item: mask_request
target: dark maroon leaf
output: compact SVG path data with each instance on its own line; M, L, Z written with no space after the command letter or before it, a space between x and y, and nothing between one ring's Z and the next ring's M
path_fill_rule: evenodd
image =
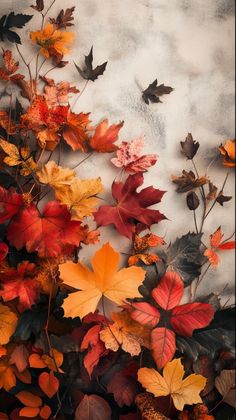
M104 64L99 65L93 69L93 64L92 66L93 60L93 48L92 46L88 56L85 56L85 68L81 69L76 63L74 63L77 70L81 76L82 77L86 80L88 80L95 81L99 76L103 75L104 72L106 68L107 62L102 63Z
M146 104L149 104L149 101L153 103L163 102L160 100L160 96L162 96L166 94L170 94L174 89L173 88L169 86L165 86L164 84L158 85L158 82L156 78L154 81L154 82L149 85L147 89L145 89L142 93L142 98Z
M59 28L64 28L75 25L72 22L74 19L73 13L75 9L75 7L71 7L73 8L67 8L64 12L63 8L58 15L56 19L51 18L50 21L52 23L56 25L58 29Z
M198 141L193 140L192 134L190 133L189 132L185 140L180 142L182 150L182 151L187 158L188 159L193 159L193 158L196 154L200 145Z
M138 393L138 389L139 389L137 382L134 378L127 376L126 377L122 371L117 371L113 376L107 387L108 392L113 394L115 400L120 407L122 407L125 405L129 406L133 404L135 398Z
M187 205L190 210L196 210L198 207L200 203L199 199L197 195L194 191L192 191L187 194L186 199Z
M232 198L232 196L224 196L223 193L221 193L217 196L216 200L222 207L226 201L227 202L231 200Z
M208 185L209 191L206 198L208 199L206 200L211 200L215 199L217 192L218 188L211 182L210 181Z
M36 5L31 5L31 9L32 8L37 11L40 12L42 12L44 8L44 0L36 0Z

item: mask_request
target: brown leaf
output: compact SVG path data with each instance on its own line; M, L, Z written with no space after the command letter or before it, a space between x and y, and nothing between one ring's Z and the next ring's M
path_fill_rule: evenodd
M181 176L172 176L172 182L174 182L178 187L176 191L179 193L184 193L192 190L208 183L208 179L204 176L202 177L196 178L194 172L192 171L187 171L183 170Z
M186 197L187 207L188 205L189 210L196 210L198 207L200 203L199 199L197 195L194 191L192 191L188 193Z
M74 19L73 13L75 9L75 7L71 7L73 8L67 8L64 12L63 8L58 15L56 19L50 19L50 22L57 26L58 30L60 28L64 28L75 25L72 22Z
M183 154L188 158L186 159L193 159L197 152L200 144L197 141L193 140L192 134L190 133L189 132L185 140L180 142Z
M235 407L235 371L233 370L222 370L220 374L216 379L215 381L215 385L217 389L222 396L224 401L225 402L230 405L230 406Z
M36 0L36 5L31 5L30 7L39 12L42 12L44 8L44 0Z
M99 76L103 75L104 72L106 68L107 62L104 62L104 63L93 68L93 47L91 47L91 49L88 55L89 56L85 56L85 66L82 70L75 62L74 64L77 70L81 76L82 77L86 80L90 80L94 82Z
M147 393L140 393L142 394L138 394L135 401L142 415L142 420L171 420L165 416L161 413L155 410L154 403L155 399L151 394Z
M102 398L97 395L85 395L83 399L77 407L75 413L75 420L112 420L111 414L111 410L109 404Z
M217 192L218 188L211 182L210 181L208 185L209 191L206 198L208 199L206 200L210 200L208 201L215 199Z
M230 201L232 198L232 196L226 196L222 194L224 193L220 193L217 197L216 200L222 207L224 203Z
M169 86L165 86L164 84L158 85L158 82L156 78L154 81L154 82L149 85L147 89L145 89L142 93L142 98L146 104L149 104L149 101L153 103L155 103L162 102L159 97L166 94L170 94L174 89L173 88Z

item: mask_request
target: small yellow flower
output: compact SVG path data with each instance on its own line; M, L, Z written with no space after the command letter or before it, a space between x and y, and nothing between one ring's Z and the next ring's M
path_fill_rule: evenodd
M61 31L57 29L55 25L48 23L43 29L39 31L31 32L30 35L32 42L37 44L41 47L39 52L47 58L56 56L60 55L61 56L69 52L68 46L73 42L74 36L74 32Z

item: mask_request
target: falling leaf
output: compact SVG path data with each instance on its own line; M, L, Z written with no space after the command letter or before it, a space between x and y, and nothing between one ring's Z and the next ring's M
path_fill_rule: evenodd
M183 154L189 159L192 160L193 158L196 154L200 145L195 139L194 141L191 133L188 133L188 134L185 140L180 142Z
M23 28L28 21L33 17L32 15L18 14L13 13L15 12L11 12L11 13L7 15L3 15L0 19L0 40L3 41L7 40L10 42L14 43L21 44L21 40L18 34L14 31L12 31L12 28Z
M120 234L131 239L136 228L136 224L140 223L146 227L150 227L153 223L158 223L166 217L157 210L149 209L147 207L160 202L165 192L154 188L151 186L145 188L139 192L136 191L138 187L143 184L143 175L139 173L134 175L129 175L125 183L119 182L113 182L112 187L112 194L117 204L113 206L108 205L104 206L101 206L94 216L98 226L104 226L113 224Z
M28 252L32 252L37 251L40 257L55 257L67 250L71 253L76 246L86 238L87 229L86 227L82 227L80 222L72 221L70 219L70 215L66 207L54 201L49 201L40 214L35 205L32 204L26 208L23 208L9 225L7 236L11 244L15 246L18 250L23 248L25 246Z
M96 66L98 67L93 68L93 47L91 47L91 49L88 55L89 56L85 56L85 66L82 70L75 62L74 64L77 70L81 76L82 77L86 80L88 80L95 81L99 76L103 75L104 72L106 68L107 62L104 62L103 64Z
M37 176L40 182L44 184L47 184L56 189L61 189L59 188L67 187L68 188L75 177L75 171L67 168L62 167L56 164L54 161L51 160L45 164L37 173Z
M80 289L80 291L72 293L65 299L63 305L64 313L66 317L74 317L78 316L82 318L89 313L95 311L100 300L103 296L120 305L124 303L126 299L140 296L138 289L144 279L145 274L144 270L139 267L134 267L124 268L118 272L119 254L107 243L98 250L92 259L92 263L93 271L91 271L85 266L79 262L75 264L69 261L64 264L60 265L60 276L64 283L76 289Z
M204 185L208 183L208 179L205 176L196 178L196 177L193 171L187 171L183 170L181 176L172 176L172 182L174 182L178 187L176 191L179 193L184 193Z
M145 172L149 167L153 166L156 162L158 157L156 154L144 155L143 156L141 152L144 145L144 138L138 138L128 143L123 141L117 150L117 157L110 160L116 167L123 168L126 172L131 173Z
M222 241L224 235L221 230L220 226L210 237L210 247L205 250L204 254L208 259L213 268L215 268L219 265L220 258L216 251L226 250L230 250L235 249L235 241Z
M4 159L3 161L9 166L16 166L20 165L21 166L20 173L22 176L26 176L33 172L37 169L37 165L33 159L31 155L31 151L29 147L28 146L24 146L19 149L19 148L12 143L9 142L2 139L0 139L0 146L2 149L7 155Z
M111 420L111 417L112 413L109 404L102 398L100 396L91 394L92 395L85 395L80 403L77 407L75 413L75 420Z
M223 397L223 401L235 408L235 395L236 397L235 390L235 371L233 370L222 370L219 376L216 378L215 383L216 388L222 396Z
M219 148L219 151L220 153L223 157L223 165L227 167L235 167L235 140L227 140L223 146L222 144Z
M41 389L47 396L47 397L52 398L57 392L59 388L59 382L58 378L54 375L53 371L48 372L42 372L39 376L38 382Z
M158 82L156 78L154 81L154 82L149 85L147 89L145 89L142 93L142 98L147 105L149 105L149 101L153 103L163 102L160 100L160 96L162 96L166 94L170 94L174 89L171 87L163 85L165 84L158 85Z
M163 370L163 377L156 369L142 368L138 370L138 380L147 391L152 393L157 397L170 395L177 410L182 411L185 405L191 405L203 402L199 394L204 388L207 380L201 375L192 374L184 379L184 369L180 359L174 359L166 364Z
M134 356L140 354L142 345L147 345L149 337L150 330L139 325L136 321L132 320L130 316L125 312L121 312L119 313L113 313L112 316L114 323L106 327L100 332L100 336L101 340L105 343L106 348L111 350L115 352L121 347L124 351Z
M50 19L50 22L54 24L58 29L63 28L64 28L75 25L72 22L74 19L73 13L75 9L75 7L71 7L73 8L67 8L64 12L63 8L58 15L56 19Z
M105 119L99 124L97 126L93 135L90 139L90 145L92 149L98 152L105 153L109 153L114 151L118 148L117 147L114 143L118 140L118 135L120 130L123 126L124 122L123 121L118 124L114 124L110 126L108 126L109 123L107 119Z
M66 205L71 214L71 220L83 220L84 217L91 216L95 211L99 200L96 195L104 190L101 182L101 178L81 180L77 178L71 182L70 186L66 186L61 188L56 191L56 197L61 203Z
M0 304L0 345L3 345L8 343L10 339L10 338L15 331L18 319L16 314L9 309L8 306L6 306L2 304Z

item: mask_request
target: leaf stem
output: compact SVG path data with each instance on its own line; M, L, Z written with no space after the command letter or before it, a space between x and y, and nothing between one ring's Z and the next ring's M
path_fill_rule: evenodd
M86 80L86 82L84 86L78 95L72 107L71 108L72 112L73 110L74 109L76 104L78 100L82 95L86 88L89 82L89 80Z

